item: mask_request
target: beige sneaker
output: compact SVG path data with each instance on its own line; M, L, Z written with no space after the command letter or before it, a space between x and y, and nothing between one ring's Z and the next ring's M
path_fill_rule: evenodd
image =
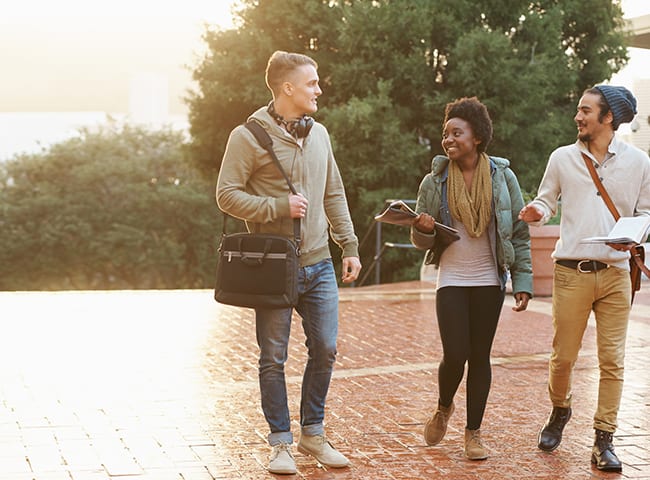
M437 445L445 436L449 419L453 413L455 409L453 402L450 406L445 408L439 405L433 415L426 423L424 429L424 438L427 445L432 446Z
M488 454L486 448L483 446L479 429L473 430L465 429L465 455L468 459L473 460L483 460L487 458Z
M269 462L268 471L275 474L293 474L297 473L294 457L291 452L291 445L286 443L282 443L272 446L272 451Z
M324 435L319 435L311 436L302 434L297 448L300 453L310 455L317 459L317 461L323 465L334 468L342 468L350 465L350 461L342 454L334 448Z

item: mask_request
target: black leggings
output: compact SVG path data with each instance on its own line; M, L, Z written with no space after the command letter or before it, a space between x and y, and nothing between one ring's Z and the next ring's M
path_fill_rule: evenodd
M467 428L473 430L480 428L491 384L491 376L490 353L504 299L504 292L499 286L475 287L451 287L439 288L436 297L436 312L443 350L443 357L440 363L438 373L440 404L445 407L450 406L463 376L466 362L468 366L466 385Z

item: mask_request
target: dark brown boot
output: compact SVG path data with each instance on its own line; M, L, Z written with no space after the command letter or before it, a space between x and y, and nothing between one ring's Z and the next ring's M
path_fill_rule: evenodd
M615 454L613 444L612 446L613 433L595 429L595 439L592 451L591 462L595 465L598 470L613 472L622 472L622 464Z
M550 452L554 450L559 446L562 439L562 433L565 426L571 417L572 412L570 407L553 407L550 417L540 432L538 438L538 448L545 451Z

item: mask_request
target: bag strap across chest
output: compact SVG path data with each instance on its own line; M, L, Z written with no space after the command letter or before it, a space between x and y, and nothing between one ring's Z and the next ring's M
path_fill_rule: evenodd
M603 200L616 221L620 218L620 215L597 173L592 161L587 155L582 152L581 153L584 161L588 169L594 183L599 191L600 195Z
M282 166L273 148L273 142L267 131L258 123L252 120L245 123L244 125L255 137L260 145L269 153L275 164L282 174L292 194L297 195L297 191ZM298 256L300 255L301 237L301 225L300 218L293 218L294 239L293 239L296 246L296 251ZM226 220L229 215L225 215L223 225L223 235L226 235Z
M587 155L581 152L584 161L588 169L593 181L597 188L603 200L616 221L620 218L620 215L597 173L592 161ZM650 270L645 265L643 260L637 250L637 245L630 252L631 258L642 272L650 279Z

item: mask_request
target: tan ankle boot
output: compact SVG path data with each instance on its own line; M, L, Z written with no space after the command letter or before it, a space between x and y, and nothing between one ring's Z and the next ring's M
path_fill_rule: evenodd
M465 429L465 455L468 459L473 460L482 460L487 458L488 454L486 448L483 446L479 429L473 430Z
M445 436L449 419L453 413L455 408L453 403L448 407L442 407L440 404L431 418L426 422L424 430L424 438L427 445L432 446L437 445Z

